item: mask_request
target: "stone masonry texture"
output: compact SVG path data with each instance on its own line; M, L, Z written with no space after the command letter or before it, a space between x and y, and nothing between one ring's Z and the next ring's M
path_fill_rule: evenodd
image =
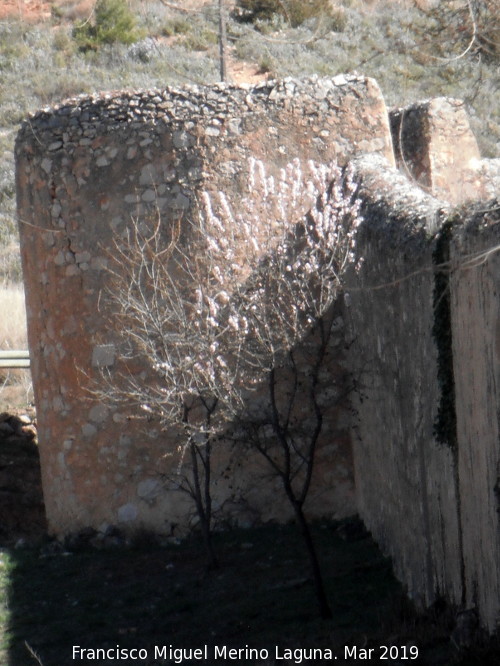
M163 226L186 222L194 210L196 195L201 189L223 189L231 196L237 197L249 155L262 159L271 170L296 158L345 163L352 154L376 152L391 160L392 148L386 108L377 84L368 78L342 77L262 84L254 88L222 85L130 93L122 92L78 99L38 113L24 124L17 143L17 180L33 374L38 410L40 447L47 516L51 531L59 534L88 526L97 528L114 523L125 529L147 528L165 532L189 519L181 494L165 493L158 476L160 458L168 446L155 424L139 423L122 410L92 399L89 391L103 366L114 370L113 340L103 309L109 250L114 235L123 231L133 218L145 218L160 211ZM341 516L354 512L351 451L347 434L333 439L333 430L322 448L338 459L335 469L318 463L318 481L309 506L310 513ZM231 490L220 474L214 491L216 505L225 508L231 520L243 494L248 497L239 514L265 520L288 517L287 508L276 501L273 484L267 491L254 481L263 474L257 461L236 462ZM245 469L245 480L239 482L240 470ZM241 483L250 488L245 494Z
M450 256L453 271L450 283L453 359L457 425L457 443L456 462L461 500L460 507L463 533L464 585L464 600L467 607L477 607L489 630L497 629L500 612L500 535L499 531L500 489L500 444L498 416L500 412L500 258L498 252L500 233L500 216L496 205L473 205L467 211L464 225L458 225L450 245Z
M493 196L498 185L499 171L497 161L481 159L477 142L471 130L464 104L461 100L446 98L437 98L413 104L405 108L392 110L390 114L391 128L398 168L427 192L450 203L459 204L471 199L486 198Z
M456 210L423 192L373 155L354 161L362 182L365 220L358 242L358 253L365 258L362 270L349 281L350 315L345 317L350 352L348 362L360 389L354 398L353 440L356 492L359 512L381 547L392 557L396 572L414 599L424 607L443 596L460 608L474 609L489 632L496 630L499 616L500 547L498 520L500 449L498 422L499 349L498 256L500 229L497 201L471 203Z
M366 201L364 225L358 242L358 251L364 258L363 268L352 282L349 333L352 340L350 365L360 386L355 405L359 421L353 439L358 507L369 528L384 549L393 559L396 571L406 585L411 596L424 605L433 602L437 591L445 590L452 601L460 603L459 533L456 490L453 478L453 457L449 448L437 445L433 432L439 395L437 372L437 349L432 334L434 318L433 305L434 277L432 263L436 235L446 214L441 203L410 184L406 178L378 161L365 158L356 165L362 175ZM439 528L445 522L445 533Z
M16 170L21 248L26 290L29 341L38 418L42 477L49 530L58 536L90 526L102 531L113 524L128 532L144 528L169 535L192 525L191 509L180 494L167 491L160 475L174 440L156 424L95 398L91 389L102 380L102 369L116 373L120 362L105 300L114 241L133 221L159 214L163 229L178 225L187 234L200 190L223 190L235 201L242 191L249 157L259 158L271 173L297 157L324 162L351 163L360 182L364 219L356 252L365 259L360 272L350 275L345 303L337 303L332 361L325 371L335 386L348 370L358 386L348 411L337 404L333 392L325 392L325 424L312 491L306 508L310 516L342 517L358 511L394 565L395 571L413 598L426 606L442 594L458 606L476 608L482 624L492 632L500 614L498 512L500 453L497 421L499 354L498 271L496 253L486 251L498 245L499 227L494 204L484 201L452 211L454 204L494 197L500 189L500 161L481 159L462 104L442 97L388 112L376 82L358 75L262 83L255 87L223 85L102 94L70 100L31 116L23 123L16 142ZM275 480L266 478L260 461L248 453L230 450L215 459L214 502L220 525L249 525L261 521L290 519ZM436 296L439 275L450 284L444 309ZM448 257L454 270L439 270L440 257ZM476 253L484 253L475 265L466 264ZM147 379L144 368L136 367L137 377Z

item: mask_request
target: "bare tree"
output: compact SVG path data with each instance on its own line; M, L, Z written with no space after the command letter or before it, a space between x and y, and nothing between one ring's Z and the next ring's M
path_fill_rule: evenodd
M309 163L305 177L300 162L296 161L282 175L278 187L258 163L251 181L252 195L245 202L243 216L232 211L222 194L217 216L207 205L206 217L224 238L235 223L247 233L246 246L253 245L260 255L255 257L255 268L241 287L235 289L229 305L230 317L235 336L242 335L236 356L241 366L236 389L239 398L248 386L253 386L260 400L231 400L238 408L233 417L235 439L245 443L266 459L272 473L279 478L303 537L309 559L321 617L331 616L316 551L304 507L311 485L317 446L322 432L325 407L321 397L325 387L321 377L330 347L336 314L333 307L347 266L353 262L354 238L360 219L356 188L349 174ZM277 221L279 242L269 237L262 248L255 233L259 220ZM338 389L334 402L344 398L349 385L345 382ZM293 207L282 215L279 211L285 206Z
M468 57L484 59L485 61L495 63L500 59L500 8L496 0L459 0L452 2L433 3L429 7L417 5L420 10L430 19L423 42L431 55L437 48L438 54L436 59L449 63Z
M277 365L267 372L261 391L266 397L259 404L259 410L248 409L246 413L240 416L235 438L263 456L267 462L271 471L280 481L301 533L310 563L312 576L321 616L328 619L331 615L315 545L305 510L305 505L312 482L317 450L324 427L325 411L339 405L346 398L350 385L349 376L336 377L335 394L326 406L321 395L326 392L322 376L331 346L332 333L336 319L333 307L316 321L313 329L297 350L291 350ZM307 372L303 369L307 363Z
M107 377L105 396L115 401L124 402L148 416L155 416L170 434L170 446L178 442L168 454L178 456L177 464L166 480L176 488L189 494L193 501L204 540L209 567L214 568L219 565L212 542L211 463L213 442L220 430L220 419L215 420L218 410L218 398L207 378L213 375L214 381L221 381L214 343L217 331L209 312L204 306L200 291L209 279L209 265L198 259L202 256L198 243L183 247L179 228L171 229L168 240L162 235L158 216L154 226L134 221L123 237L117 238L111 267L112 277L109 293L114 306L113 321L121 335L119 351L125 370L119 377ZM139 378L135 371L137 362L149 371L148 381ZM195 258L191 263L185 251Z
M308 549L321 615L330 615L317 558L304 509L312 478L316 448L323 425L323 411L320 401L320 371L328 350L332 328L332 307L342 285L342 276L353 259L355 233L360 219L356 188L349 173L310 162L304 166L297 159L280 172L277 178L267 175L263 163L250 160L248 192L234 205L223 192L201 194L199 212L186 235L177 227L166 237L159 218L153 226L137 222L117 242L114 278L111 292L120 321L119 329L130 357L138 356L152 376L146 383L135 375L126 376L115 391L140 408L158 416L165 427L173 427L184 437L178 452L185 466L190 456L190 480L186 487L194 500L211 562L216 564L211 542L211 454L215 442L243 430L247 442L267 461L272 472L280 478ZM299 394L305 397L312 413L312 423L301 429L296 407ZM309 366L305 391L299 389L298 353ZM267 405L255 419L253 406L256 396ZM270 425L272 437L264 440L260 434ZM301 352L296 350L308 335L309 342ZM288 388L278 393L278 384L284 381Z

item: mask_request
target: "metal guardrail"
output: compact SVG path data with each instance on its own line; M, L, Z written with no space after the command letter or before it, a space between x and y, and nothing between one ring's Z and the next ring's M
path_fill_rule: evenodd
M0 351L0 368L6 368L10 369L21 368L29 368L30 364L29 351L25 350L10 350L6 351Z

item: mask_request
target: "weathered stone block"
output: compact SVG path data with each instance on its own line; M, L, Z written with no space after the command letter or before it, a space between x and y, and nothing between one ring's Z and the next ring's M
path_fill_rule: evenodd
M485 194L481 190L482 185L477 172L480 155L476 139L471 130L463 101L447 98L436 98L391 111L390 119L397 163L400 170L433 195L448 202L456 204L472 199L482 198Z

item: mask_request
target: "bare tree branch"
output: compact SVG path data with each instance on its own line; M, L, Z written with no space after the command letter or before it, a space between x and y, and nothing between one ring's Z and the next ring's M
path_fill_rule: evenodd
M164 229L160 216L150 220L135 220L122 236L117 236L110 264L111 284L108 297L121 341L119 356L125 372L108 378L104 394L113 401L122 401L144 413L156 416L164 427L176 432L181 442L178 453L184 465L189 462L188 481L176 485L190 493L195 505L211 564L216 564L210 537L212 524L211 461L213 447L239 425L245 440L262 456L280 479L308 545L314 576L320 574L303 510L311 484L316 450L323 425L319 377L330 339L333 307L347 266L354 262L354 240L361 220L356 186L349 173L334 167L294 160L275 176L270 176L261 162L250 160L247 191L235 204L222 192L200 194L198 214L182 230L178 224ZM299 378L304 385L300 397L309 408L310 424L300 424ZM301 374L295 359L295 350L307 355L308 371ZM322 616L329 612L320 579L316 580ZM147 369L147 381L126 368L138 363ZM269 426L271 438L260 437L260 431ZM256 419L254 399L259 395L259 405Z

